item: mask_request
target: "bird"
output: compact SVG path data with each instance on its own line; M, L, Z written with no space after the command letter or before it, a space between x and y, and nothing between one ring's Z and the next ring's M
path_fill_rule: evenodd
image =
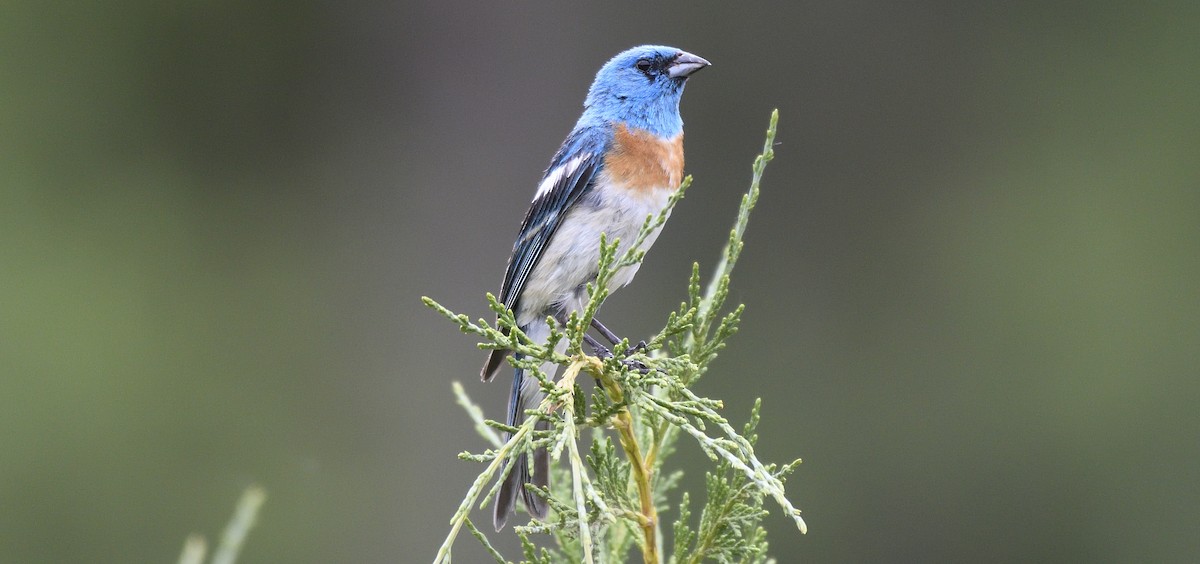
M610 241L619 239L618 257L630 248L648 216L660 213L683 181L683 123L678 108L687 78L711 64L703 58L676 48L658 45L641 45L616 54L600 68L584 99L583 112L544 172L513 246L498 300L514 314L517 327L534 342L545 342L551 333L550 318L563 324L571 313L583 310L588 301L587 285L597 279L601 233ZM525 453L518 456L499 488L493 515L495 530L502 530L520 497L530 516L544 520L548 511L546 501L525 487L530 483L542 487L548 486L549 456L544 447L534 450L532 474ZM507 425L521 426L527 409L536 408L543 397L537 380L516 367L508 404ZM494 379L511 350L492 349L480 374L484 382ZM611 292L631 282L640 265L634 264L615 272L607 286ZM621 341L601 323L594 320L592 325L613 345ZM660 233L661 225L646 237L639 250L647 250ZM586 332L584 338L598 353L608 351ZM541 369L552 378L556 366L547 362ZM539 420L537 428L548 429L548 423ZM556 346L565 351L565 341Z

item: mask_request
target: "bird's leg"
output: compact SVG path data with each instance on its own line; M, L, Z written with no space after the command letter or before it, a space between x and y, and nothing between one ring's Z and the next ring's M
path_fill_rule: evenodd
M591 325L613 345L617 345L621 343L622 339L618 338L615 333L610 330L600 322L597 318L593 317ZM628 356L639 352L643 352L647 347L647 343L642 340L625 351L624 356Z
M583 337L586 343L593 348L593 352L599 357L603 359L613 358L613 353L601 343L591 336L585 333ZM648 373L650 369L643 363L636 360L626 358L619 361L628 368L643 373ZM644 342L640 344L644 347ZM635 350L632 347L630 351ZM627 355L633 353L627 352Z
M621 341L615 334L601 323L597 318L593 317L591 321L592 326L613 345L618 345Z
M582 337L585 343L592 348L595 355L603 359L613 358L614 354L611 350L595 338L585 332ZM593 317L592 324L602 336L614 345L620 344L622 340L600 322ZM622 359L622 363L629 368L646 374L650 369L637 360ZM641 340L638 344L626 350L623 356L628 356L645 350L647 344ZM560 325L565 326L567 322L565 312L560 312L554 316Z
M585 333L583 336L584 341L592 348L594 353L601 358L607 359L612 357L613 353L606 347L590 335Z
M583 338L584 342L593 349L593 354L603 359L612 358L613 354L608 347L605 346L593 337L584 331ZM567 317L565 311L559 311L554 316L555 320L564 328L567 324Z
M593 317L591 324L602 336L614 345L619 345L622 341L615 333L610 330L602 323L597 318ZM639 361L626 358L620 361L630 369L646 374L650 369L643 363ZM642 340L635 345L625 350L623 356L627 357L645 350L647 346L646 342Z

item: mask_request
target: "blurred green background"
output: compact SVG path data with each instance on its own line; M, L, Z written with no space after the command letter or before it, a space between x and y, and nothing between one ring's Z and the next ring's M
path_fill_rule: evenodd
M419 304L421 294L475 317L486 315L483 292L497 290L510 246L542 168L576 119L587 84L607 57L637 43L665 43L700 54L715 64L692 80L683 101L692 187L633 284L607 304L604 319L630 337L649 335L681 300L692 261L711 272L772 108L781 109L779 144L733 285L733 300L748 303L742 330L699 388L742 422L755 396L765 397L759 453L767 460L806 459L788 488L812 529L803 538L777 513L768 519L773 551L783 562L952 561L1200 561L1200 33L1200 4L880 2L733 4L198 2L75 3L8 0L0 12L0 562L167 562L175 559L187 533L218 534L243 486L261 482L271 495L244 552L244 562L418 562L430 560L477 467L454 456L482 445L449 393L456 379L495 416L502 412L507 385L481 385L475 343ZM690 446L675 459L697 490L704 457ZM466 537L455 552L466 563L485 558Z

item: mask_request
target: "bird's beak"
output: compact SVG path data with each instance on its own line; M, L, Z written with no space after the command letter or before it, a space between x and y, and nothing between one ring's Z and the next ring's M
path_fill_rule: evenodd
M681 51L674 59L668 68L668 75L673 78L685 78L697 71L703 68L711 65L711 63L703 58L686 52Z

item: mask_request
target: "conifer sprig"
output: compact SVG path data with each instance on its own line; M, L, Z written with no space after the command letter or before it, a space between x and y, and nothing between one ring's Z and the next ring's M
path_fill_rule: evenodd
M498 563L505 560L468 517L472 506L484 507L496 492L495 478L512 465L517 453L545 446L556 460L565 454L567 463L554 465L550 489L536 489L552 509L549 519L514 528L522 541L524 562L551 563L621 562L627 560L636 544L645 563L663 561L663 532L659 516L681 474L678 470L663 476L664 462L675 450L679 435L691 437L716 465L706 473L705 503L694 526L689 501L695 497L684 492L672 530L674 538L667 561L678 564L705 561L768 562L763 500L771 497L803 534L807 526L785 494L784 481L800 461L780 466L761 462L754 452L761 401L756 401L747 424L739 433L719 411L724 405L718 400L702 397L690 389L737 330L744 304L725 311L732 271L742 251L745 229L758 197L765 166L772 159L778 112L772 113L763 151L754 161L750 190L743 196L738 214L712 279L701 292L700 267L695 263L688 284L687 300L669 315L663 329L647 341L646 348L629 356L604 359L583 352L583 336L608 293L607 284L620 269L639 264L645 253L638 248L665 220L692 180L688 177L660 214L648 217L635 241L622 252L620 242L601 238L599 272L589 291L589 304L560 327L556 323L547 343L532 343L517 326L512 314L489 293L488 304L497 317L495 324L457 314L426 297L422 301L459 326L463 332L481 337L480 349L512 349L525 358L513 362L535 376L546 398L516 428L486 419L457 382L453 390L481 436L491 448L479 454L464 453L459 457L485 465L451 519L451 529L435 557L435 563L449 563L457 534L464 525ZM563 374L553 382L539 369L545 361L560 365ZM597 386L586 395L579 384L581 372L591 376ZM533 536L548 536L551 546L536 546ZM623 455L619 455L607 430L614 430ZM566 353L555 353L555 343L567 339ZM550 430L534 430L539 421L549 422ZM510 438L502 443L496 429L510 433ZM579 446L584 437L591 441L587 449ZM628 350L627 339L616 351Z

